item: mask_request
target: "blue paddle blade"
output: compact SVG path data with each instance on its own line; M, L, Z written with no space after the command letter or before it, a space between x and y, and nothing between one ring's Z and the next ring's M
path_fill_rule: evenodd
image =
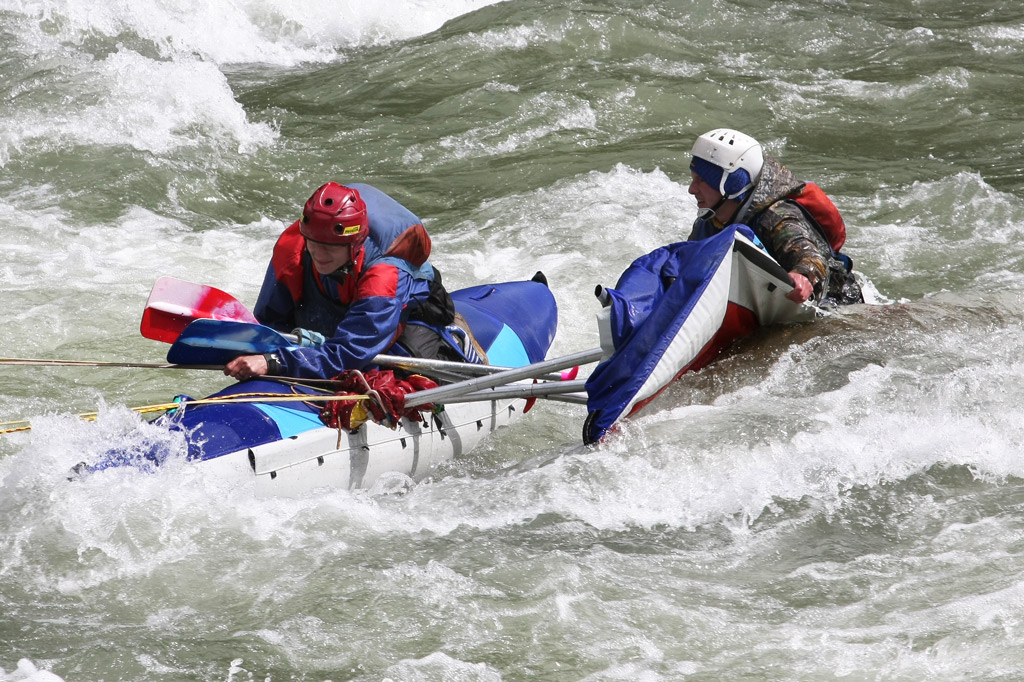
M225 365L237 356L267 353L294 345L292 341L284 335L269 327L257 324L227 320L197 319L189 324L172 345L167 354L167 362L176 364Z

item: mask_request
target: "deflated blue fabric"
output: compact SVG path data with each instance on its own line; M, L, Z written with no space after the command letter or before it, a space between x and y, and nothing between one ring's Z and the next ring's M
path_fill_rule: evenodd
M612 356L598 365L587 380L588 416L584 426L583 438L586 443L597 443L617 420L660 361L665 351L697 303L723 259L730 256L738 226L734 225L705 240L680 242L660 248L634 261L620 277L614 289L606 289L611 299L611 328L615 351Z
M456 308L467 320L474 336L483 348L489 349L507 327L511 329L522 343L530 363L542 361L554 338L557 327L557 307L553 296L546 285L535 281L517 281L494 285L482 285L451 292Z

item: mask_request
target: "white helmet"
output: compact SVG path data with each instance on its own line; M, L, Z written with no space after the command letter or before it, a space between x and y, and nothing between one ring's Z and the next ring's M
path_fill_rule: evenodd
M691 152L694 157L702 159L723 169L720 185L718 189L719 193L729 199L738 197L755 185L759 178L763 165L764 158L761 146L755 139L741 132L730 129L717 129L697 137ZM750 180L740 189L727 193L725 188L729 177L738 169L744 169Z

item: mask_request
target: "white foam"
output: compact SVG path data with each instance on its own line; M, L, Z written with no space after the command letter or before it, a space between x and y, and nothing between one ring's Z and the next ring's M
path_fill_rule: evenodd
M540 20L536 20L531 23L498 29L493 29L478 33L469 34L460 40L475 47L491 50L523 50L547 43L559 43L564 39L565 35L561 27L546 23Z
M474 158L499 156L515 152L521 153L541 146L548 136L565 131L593 131L597 124L597 115L588 101L578 97L541 93L530 98L521 104L517 111L504 119L426 143L411 145L404 155L404 161L409 164L426 162L429 166L463 161ZM489 84L482 89L489 90L493 88Z
M187 57L172 61L157 61L131 51L120 51L100 60L78 61L77 70L62 86L66 90L70 105L27 111L5 121L4 142L7 149L33 145L53 149L85 144L117 146L122 145L161 156L178 148L207 147L245 153L274 142L277 132L266 123L249 121L245 111L237 101L223 73L213 64Z
M1006 23L970 27L963 32L970 39L975 50L984 55L1010 56L1019 55L1024 49L1024 23Z
M63 682L63 678L45 670L41 670L29 659L23 658L18 661L16 669L9 674L2 668L0 668L0 682Z
M33 96L19 98L0 124L0 168L27 149L57 150L76 145L123 145L160 156L180 148L201 147L244 153L274 143L278 134L271 124L250 121L220 68L230 64L257 63L285 66L338 61L346 49L404 39L434 30L453 17L490 5L497 0L463 0L443 2L386 1L379 3L272 2L268 0L156 1L56 0L22 1L4 18L19 41L25 70L32 75L21 84L22 92L63 92L63 105L36 104Z
M132 35L146 42L165 59L196 55L217 64L262 63L289 66L304 62L328 62L338 59L340 50L407 39L433 31L452 18L493 4L499 0L383 0L373 3L350 0L327 3L304 0L279 2L272 0L129 0L113 3L106 0L22 0L16 9L24 18L22 34L31 31L37 46L54 42L80 44L99 36L112 40L128 40Z
M487 664L462 661L443 652L438 651L419 659L405 659L387 667L385 674L389 676L381 682L393 682L400 680L423 682L430 680L463 680L467 682L500 682L503 678L500 672Z

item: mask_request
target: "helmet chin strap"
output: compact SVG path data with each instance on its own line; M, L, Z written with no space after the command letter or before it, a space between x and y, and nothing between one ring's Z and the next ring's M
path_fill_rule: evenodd
M344 279L350 275L354 269L362 244L353 247L350 251L350 260L345 264L330 273L326 274L327 277L337 282L342 283Z
M332 272L325 275L329 278L340 283L348 276L350 275L353 269L354 263L351 261L343 265Z
M723 195L714 206L710 207L699 208L697 216L699 220L709 220L717 215L717 211L728 199Z

